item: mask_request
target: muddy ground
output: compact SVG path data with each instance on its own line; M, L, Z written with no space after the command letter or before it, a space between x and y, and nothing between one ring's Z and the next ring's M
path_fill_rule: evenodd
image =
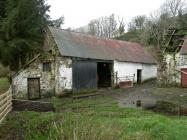
M136 104L137 100L141 100L142 104L154 104L156 101L161 100L168 101L181 105L187 106L187 88L174 87L170 87L162 88L157 87L156 81L150 81L140 85L136 85L132 88L120 89L112 90L109 92L110 96L111 96L118 101L120 107L136 107Z

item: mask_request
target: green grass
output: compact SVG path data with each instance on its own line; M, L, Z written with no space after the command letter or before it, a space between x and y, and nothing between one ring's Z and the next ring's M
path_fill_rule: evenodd
M4 77L2 78L0 78L0 94L4 93L5 92L9 89L10 84L9 83L8 78Z
M41 113L24 111L25 112L14 112L8 115L7 119L3 123L0 127L0 139L17 139L32 140L30 139L39 140L47 140L45 139L54 140L116 140L186 140L187 136L187 117L170 117L153 113L154 112L146 111L141 109L129 108L119 108L116 102L112 98L104 96L93 97L95 98L83 99L79 99L73 100L69 98L64 99L54 98L52 100L56 108L56 112Z
M0 63L0 77L7 77L8 75L9 73L10 75L10 71L9 68L4 66Z

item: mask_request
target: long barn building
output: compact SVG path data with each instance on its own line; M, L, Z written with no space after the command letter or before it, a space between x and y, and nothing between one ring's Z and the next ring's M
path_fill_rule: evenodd
M27 98L31 99L38 98L45 96L49 96L52 94L60 94L69 91L77 91L91 89L96 89L100 87L113 87L113 86L126 81L131 81L140 83L151 78L155 78L157 75L157 66L156 62L151 55L144 50L143 47L136 43L101 38L84 34L63 30L56 28L50 27L46 33L46 37L44 47L44 53L38 55L34 58L22 69L18 72L12 76L12 81L13 95L22 98Z

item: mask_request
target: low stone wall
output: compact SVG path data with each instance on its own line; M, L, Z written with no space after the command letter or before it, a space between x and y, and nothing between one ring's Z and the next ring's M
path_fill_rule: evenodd
M13 106L13 111L31 111L42 112L55 111L55 109L53 105L53 103L49 102L32 101L26 100L22 100L14 99L12 100Z

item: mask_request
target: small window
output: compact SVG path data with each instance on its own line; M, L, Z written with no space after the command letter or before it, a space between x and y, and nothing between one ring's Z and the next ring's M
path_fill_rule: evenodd
M46 72L51 71L51 62L47 62L43 63L43 71Z
M49 50L49 54L52 54L52 50Z

